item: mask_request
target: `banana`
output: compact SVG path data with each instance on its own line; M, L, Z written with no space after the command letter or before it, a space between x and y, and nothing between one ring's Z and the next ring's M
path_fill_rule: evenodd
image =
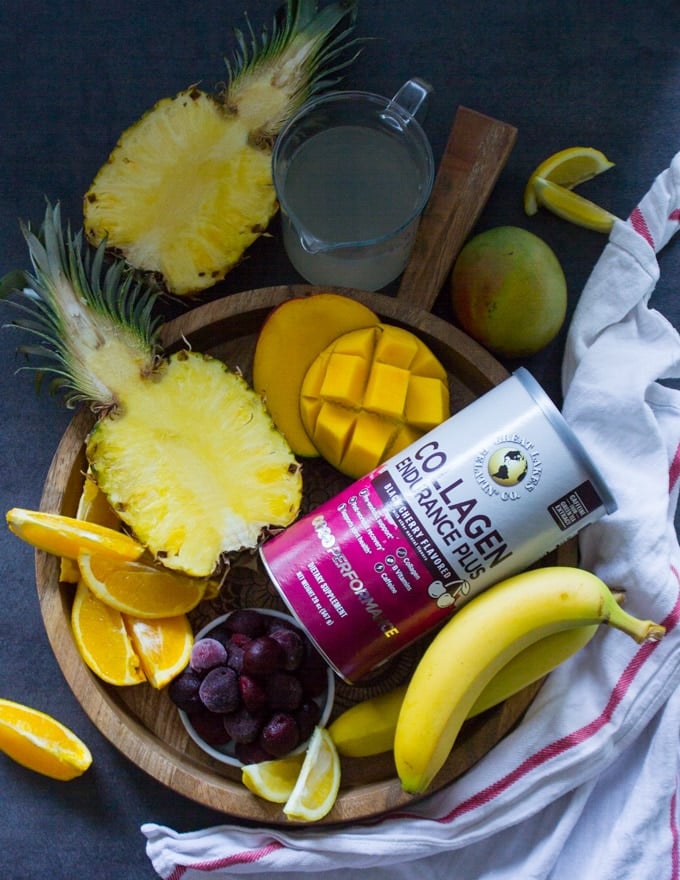
M486 685L473 705L467 717L474 717L505 700L546 675L586 645L594 636L598 628L596 623L557 631L529 645L510 659Z
M463 723L483 690L498 672L516 655L540 639L557 632L575 627L606 623L623 631L639 642L661 639L665 632L664 626L636 618L621 608L609 588L594 574L577 568L558 566L531 570L504 580L476 596L451 617L433 639L417 666L407 688L397 722L394 745L395 764L403 790L414 795L425 792L449 755Z
M402 685L387 692L366 699L352 706L339 715L329 726L329 733L340 755L352 757L369 757L393 749L397 721L406 691L408 685Z
M491 679L470 710L468 718L473 717L502 702L547 674L587 644L597 631L597 625L578 626L551 634L530 645L515 656ZM397 721L408 685L403 685L390 691L364 700L352 706L337 717L329 727L329 732L340 755L352 757L368 757L393 749Z

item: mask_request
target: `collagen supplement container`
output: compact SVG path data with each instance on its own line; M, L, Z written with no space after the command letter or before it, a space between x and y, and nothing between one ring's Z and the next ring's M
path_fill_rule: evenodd
M287 605L336 672L352 684L444 620L478 592L532 564L603 515L617 509L614 498L565 419L530 373L523 368L429 433L264 544L260 554L269 575Z

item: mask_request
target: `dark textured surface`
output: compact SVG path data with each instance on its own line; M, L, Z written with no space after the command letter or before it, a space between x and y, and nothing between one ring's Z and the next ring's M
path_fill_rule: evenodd
M346 85L391 95L409 76L420 75L436 87L425 124L437 157L441 155L456 108L460 103L517 126L517 145L476 228L516 223L540 235L554 248L568 278L571 311L606 239L544 213L527 219L522 212L522 192L528 175L540 160L562 147L580 144L601 148L617 166L580 190L620 216L626 216L680 147L680 11L675 0L589 4L430 0L364 0L356 33L372 39L346 78ZM264 0L179 3L167 0L99 4L77 0L57 5L6 0L0 8L0 95L0 274L27 263L17 219L41 221L45 198L62 201L64 214L80 225L80 199L121 132L158 99L198 81L208 89L224 78L223 56L233 49L232 26L241 24L245 7L254 24L270 19L275 5ZM188 831L226 818L171 793L128 762L98 733L63 680L45 635L37 601L31 549L5 531L0 535L3 581L0 651L0 696L31 704L60 718L85 739L94 753L94 767L81 779L65 785L42 778L0 756L0 785L3 807L0 825L0 875L9 879L96 877L100 880L139 880L156 876L146 858L139 824L150 819ZM70 415L46 394L36 397L30 372L16 375L15 335L5 330L0 337L0 418L3 439L0 478L3 506L37 507L47 467ZM247 260L204 299L234 291L299 280L284 258L275 221L272 232L252 249ZM670 243L661 260L662 278L652 302L676 325L680 316L676 290L680 256L677 243ZM563 334L541 354L524 361L558 403ZM447 298L441 296L435 311L449 318Z

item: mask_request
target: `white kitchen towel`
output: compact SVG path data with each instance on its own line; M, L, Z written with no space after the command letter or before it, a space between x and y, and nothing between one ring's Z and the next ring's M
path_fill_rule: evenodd
M581 564L626 592L626 606L632 613L664 623L668 633L661 642L638 645L619 631L602 628L586 648L550 675L520 725L459 780L433 796L381 819L339 828L247 829L231 823L184 834L153 823L143 825L148 857L163 880L215 880L237 874L309 874L331 878L350 868L376 880L395 880L407 876L539 880L591 880L680 880L678 825L680 694L676 687L680 666L680 555L674 523L680 473L680 392L661 380L680 378L680 337L668 321L648 304L660 274L656 255L677 230L680 219L680 152L626 221L617 221L580 299L569 330L563 368L564 413L617 497L618 510L580 533Z

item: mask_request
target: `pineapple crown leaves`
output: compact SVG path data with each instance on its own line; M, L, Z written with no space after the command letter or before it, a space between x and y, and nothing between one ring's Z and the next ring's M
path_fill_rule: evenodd
M282 96L278 106L268 106L269 114L262 121L260 135L266 138L273 138L297 109L312 95L335 85L340 79L339 73L355 60L360 50L348 57L343 57L347 49L358 44L359 40L349 40L356 21L358 0L336 0L319 11L317 0L287 0L275 16L271 29L264 28L259 36L255 33L246 14L247 34L237 28L234 32L237 42L233 60L225 59L229 80L223 98L227 106L240 107L247 103L249 89L262 82L266 74L275 92Z
M52 391L63 391L68 407L86 400L106 409L115 404L115 398L105 380L92 371L89 355L117 339L146 363L146 368L151 370L157 359L157 341L160 319L152 316L157 293L139 282L128 265L120 259L105 264L106 240L94 251L84 245L82 229L74 236L69 225L63 230L59 204L53 207L48 204L42 226L37 233L22 222L21 229L29 249L33 272L16 270L0 279L0 299L9 299L14 293L21 296L9 301L22 314L21 318L4 326L21 328L39 339L39 344L18 346L18 351L28 356L38 356L46 362L41 365L24 367L35 370L40 380L45 372L53 374Z

